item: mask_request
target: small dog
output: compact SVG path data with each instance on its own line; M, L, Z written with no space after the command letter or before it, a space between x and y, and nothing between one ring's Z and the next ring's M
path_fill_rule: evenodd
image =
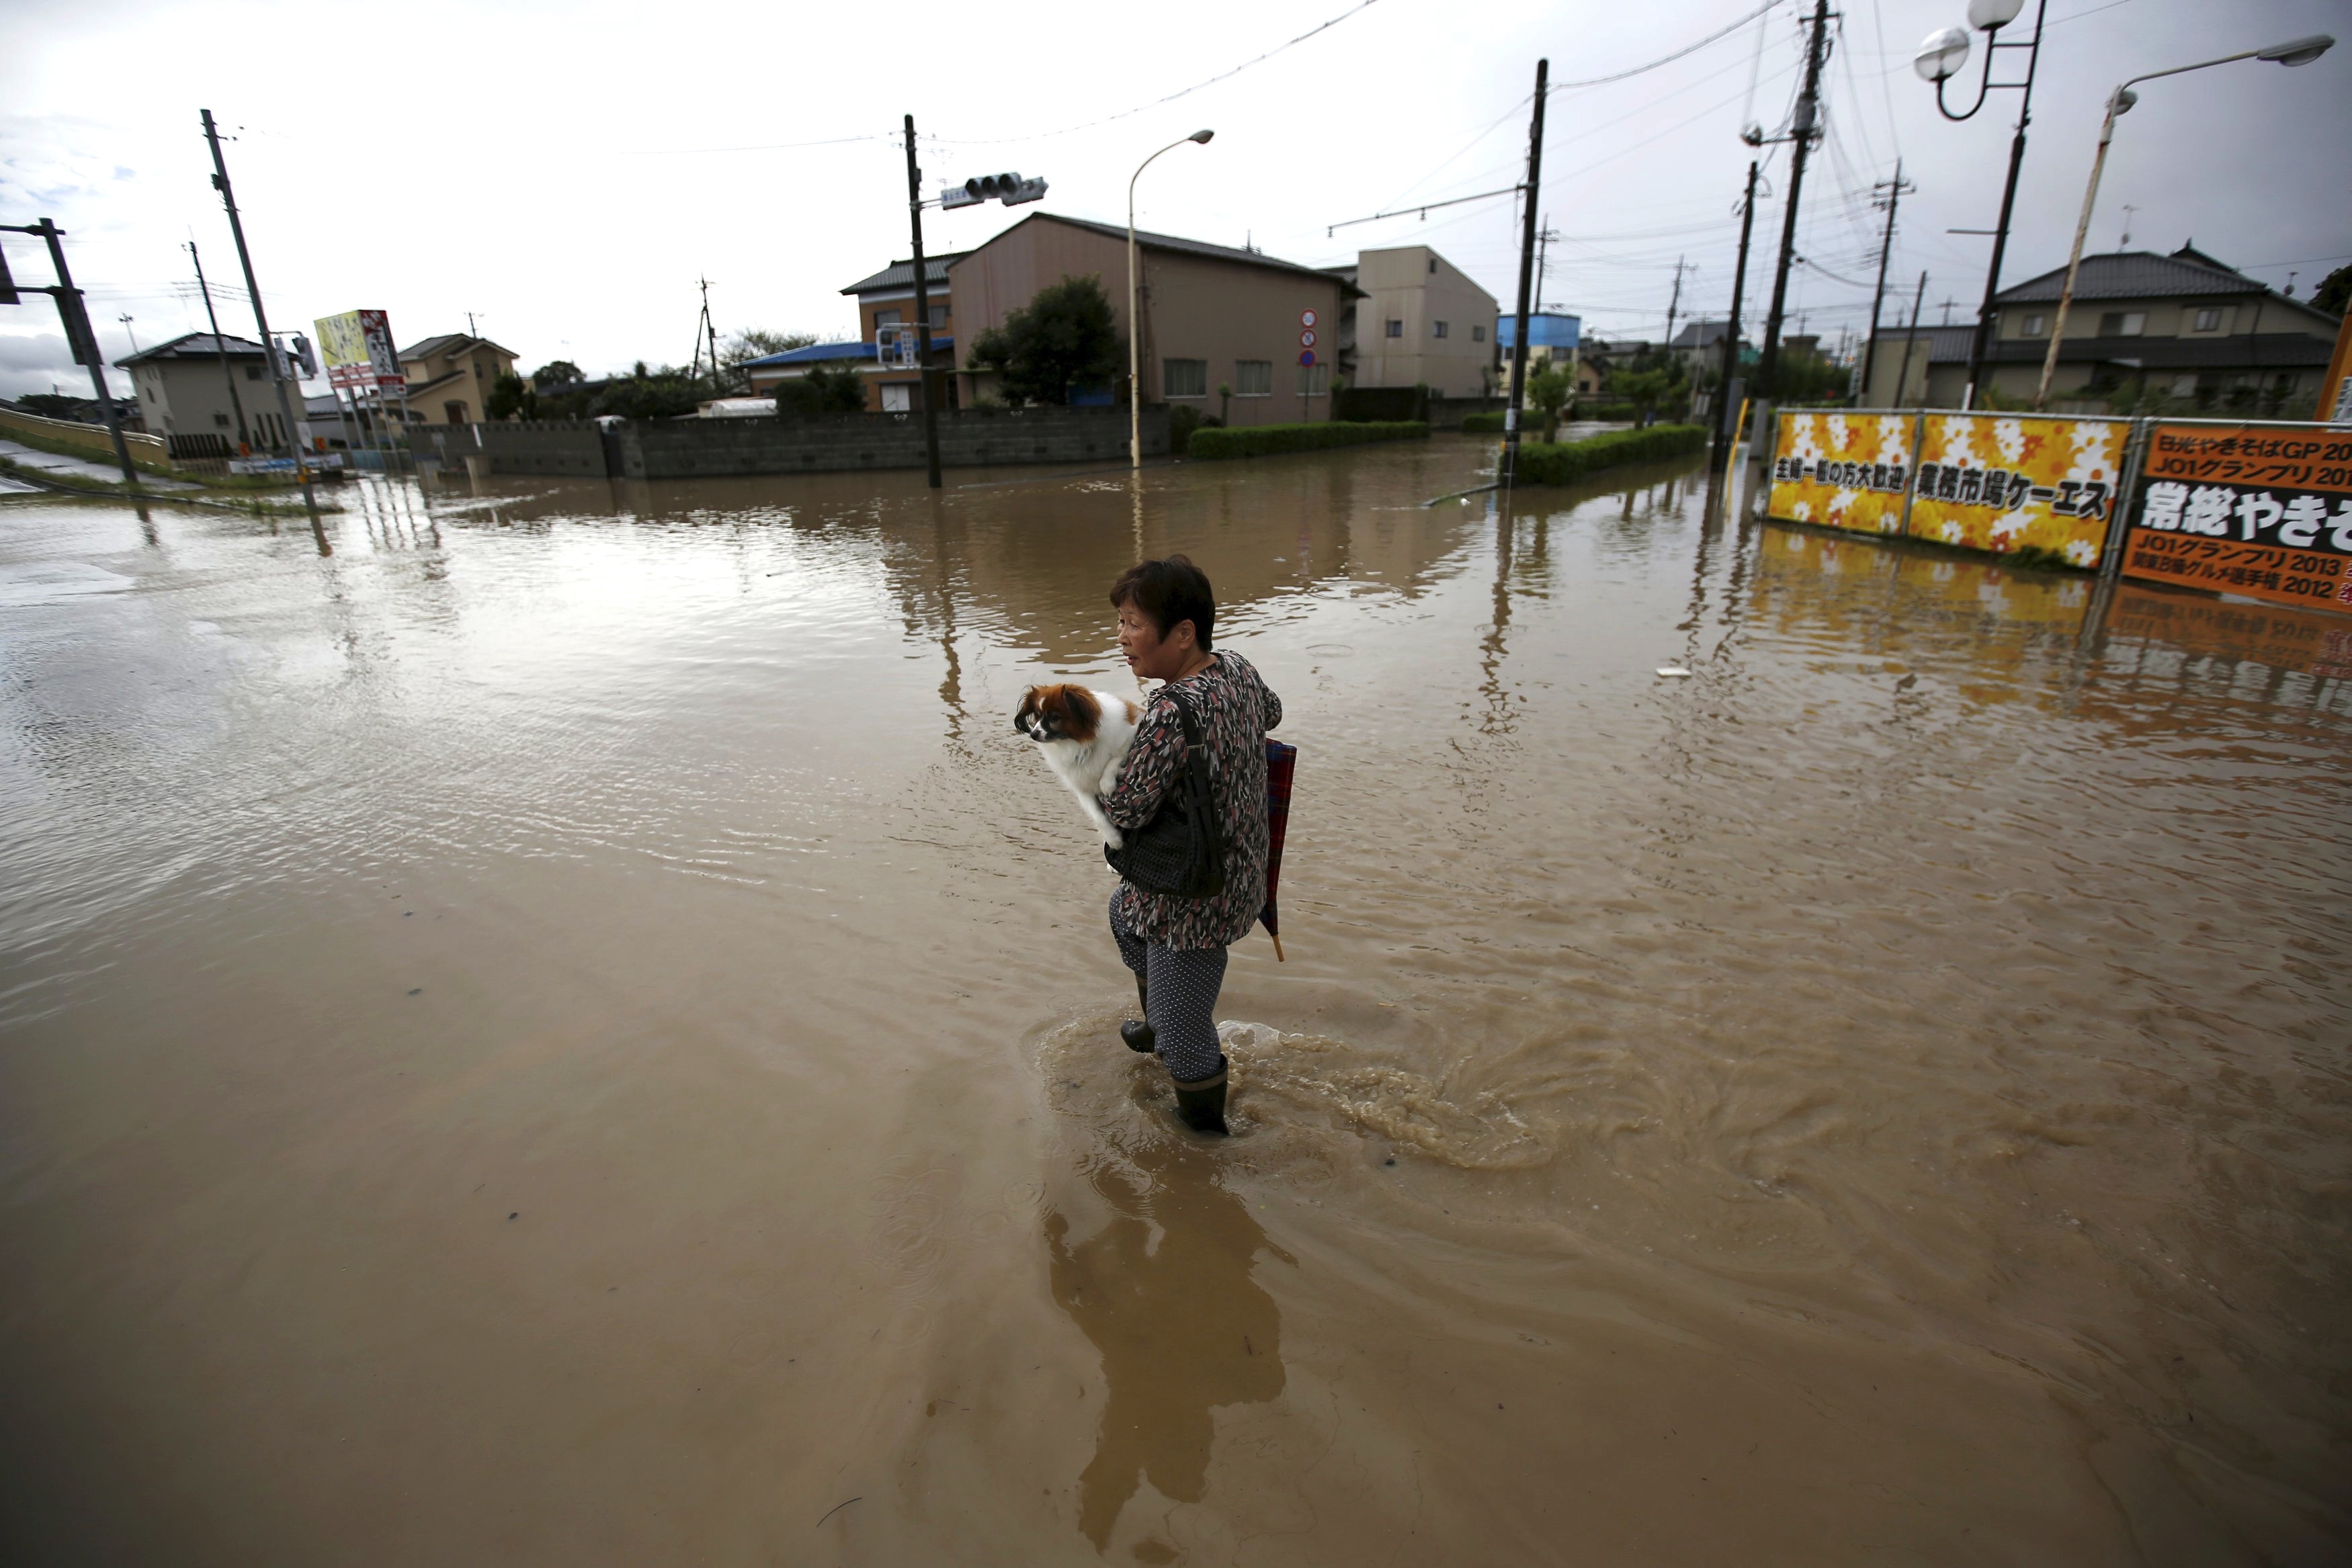
M1123 836L1102 811L1097 799L1113 786L1132 743L1142 709L1138 702L1110 693L1092 691L1075 684L1033 686L1026 693L1013 718L1014 729L1038 744L1048 765L1075 797L1107 846L1114 850L1123 847Z

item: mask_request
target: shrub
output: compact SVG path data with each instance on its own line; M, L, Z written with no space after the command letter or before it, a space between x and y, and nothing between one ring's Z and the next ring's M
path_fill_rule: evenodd
M1206 414L1201 410L1189 404L1179 404L1171 408L1171 450L1173 455L1185 455L1189 453L1191 437L1202 428L1223 428L1226 422L1218 416Z
M1220 460L1398 440L1426 438L1430 429L1425 421L1365 423L1331 422L1219 428L1203 426L1192 434L1188 455L1198 460Z
M1578 442L1560 444L1521 442L1515 477L1518 483L1563 484L1597 471L1626 465L1665 459L1701 450L1706 445L1710 435L1703 425L1656 425L1645 429L1606 433Z
M1465 415L1459 425L1462 432L1473 434L1502 434L1505 428L1505 413L1500 411L1473 413Z

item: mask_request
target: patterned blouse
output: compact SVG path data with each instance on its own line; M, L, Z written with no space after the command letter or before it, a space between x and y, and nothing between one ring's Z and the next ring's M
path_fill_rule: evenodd
M1211 787L1224 843L1225 889L1213 898L1195 899L1156 894L1122 881L1117 902L1124 924L1149 942L1182 951L1228 946L1246 936L1264 906L1268 844L1265 736L1280 724L1283 705L1247 662L1231 652L1219 652L1205 667L1179 682L1191 702L1209 754ZM1108 818L1123 831L1139 828L1152 818L1186 766L1184 727L1165 685L1148 699L1133 745L1113 788L1101 802Z

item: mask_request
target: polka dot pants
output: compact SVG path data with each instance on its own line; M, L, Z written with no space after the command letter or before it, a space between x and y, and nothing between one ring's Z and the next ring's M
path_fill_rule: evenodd
M1176 950L1148 941L1121 925L1114 894L1109 925L1124 965L1146 983L1148 1021L1154 1030L1157 1054L1178 1082L1193 1082L1214 1076L1223 1065L1213 1014L1228 961L1227 948Z

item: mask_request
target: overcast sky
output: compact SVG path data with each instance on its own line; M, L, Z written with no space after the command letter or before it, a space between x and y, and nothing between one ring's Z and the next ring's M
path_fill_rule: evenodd
M1216 141L1168 153L1138 188L1141 225L1321 266L1385 245L1432 243L1509 307L1517 240L1510 198L1326 232L1342 219L1511 184L1519 176L1535 60L1549 55L1555 84L1603 76L1656 60L1756 10L1760 0L1462 5L1445 0L1204 0L1179 9L1054 3L862 6L507 3L378 5L10 0L0 68L0 222L58 221L110 357L204 326L183 245L194 234L215 287L241 283L197 121L207 107L237 139L226 150L274 326L284 331L348 308L388 308L401 342L478 325L531 367L567 357L593 373L688 357L703 276L722 332L751 325L848 337L856 318L840 287L909 251L900 116L916 114L926 187L1008 169L1052 182L1044 210L1123 223L1128 176L1152 150L1204 125ZM1540 210L1560 235L1542 298L1606 336L1658 334L1684 258L1683 312L1722 313L1730 294L1746 120L1782 126L1801 69L1800 5L1785 0L1760 20L1645 75L1551 96ZM2303 296L2352 251L2352 43L2299 70L2248 61L2148 85L2116 134L2090 246L2170 250L2187 242ZM1990 242L1945 231L1992 226L2019 95L1997 92L1968 123L1946 122L1909 63L1924 34L1962 21L1966 0L1843 0L1826 89L1829 138L1809 169L1800 226L1791 308L1824 334L1868 323L1876 229L1868 190L1902 159L1909 179L1892 267L1905 308L1924 268L1930 321L1972 315ZM2346 26L2342 0L2053 0L2006 280L2063 266L2108 87L2126 77ZM43 298L0 309L0 392L86 389ZM932 250L969 249L1024 214L992 205L925 216ZM1782 212L1780 194L1760 205L1748 294L1759 321ZM49 280L33 240L2 235L19 282ZM241 291L220 305L225 329L252 334ZM1786 148L1769 168L1773 191L1788 189ZM1193 92L1184 91L1275 48L1280 53Z

